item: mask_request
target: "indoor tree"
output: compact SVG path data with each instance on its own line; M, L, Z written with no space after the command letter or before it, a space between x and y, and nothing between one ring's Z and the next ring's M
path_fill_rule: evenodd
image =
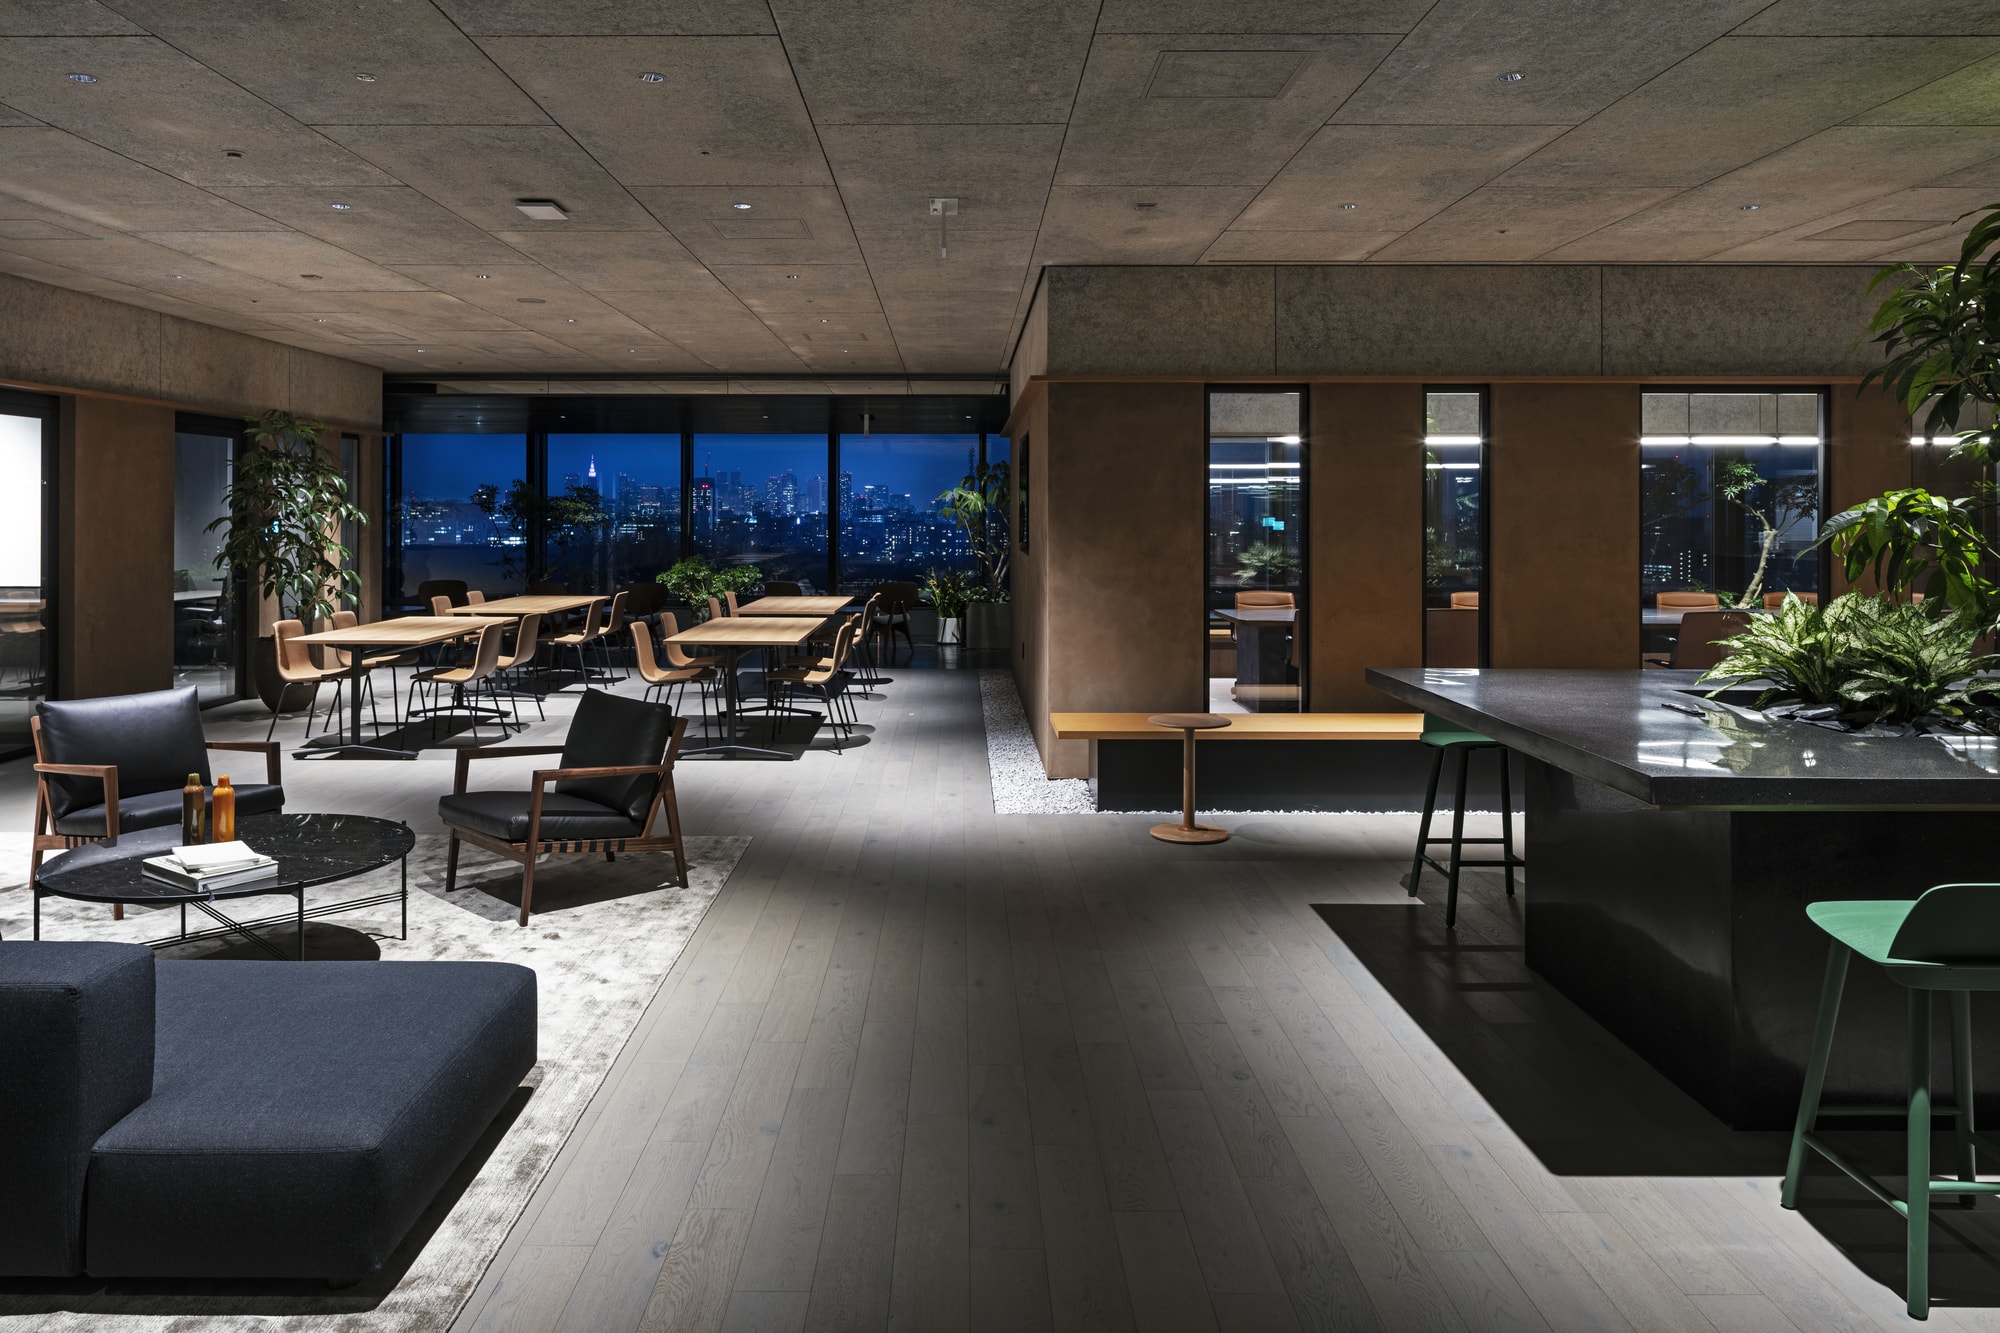
M565 567L573 548L609 520L596 487L579 484L571 485L561 494L549 495L522 479L515 479L504 492L491 483L476 487L471 497L474 504L503 530L522 537L522 545L506 549L501 566L510 577L544 581ZM531 538L538 531L542 537L539 547Z
M227 529L215 566L255 586L262 597L276 599L282 615L311 624L357 601L361 577L350 565L354 553L338 540L344 523L366 524L368 516L352 502L336 457L319 444L327 425L275 409L247 419L249 447L238 457L225 498L227 513L204 530Z
M1005 592L1009 550L1006 522L1012 496L1009 463L981 463L958 484L937 495L938 514L948 518L966 533L977 565L979 584L990 600L999 600Z
M1751 463L1739 459L1721 462L1715 472L1715 489L1726 501L1756 521L1761 528L1757 566L1737 605L1747 607L1761 604L1762 587L1771 558L1783 534L1795 524L1813 519L1818 511L1818 479L1815 475L1776 479L1765 478Z
M1959 218L1979 216L1962 241L1958 262L1930 269L1903 262L1879 271L1869 288L1894 284L1869 325L1872 341L1881 345L1886 360L1863 377L1862 387L1878 381L1899 400L1913 418L1929 404L1922 430L1929 438L1957 435L1957 450L1989 463L1995 460L1995 428L1969 428L1962 423L1992 412L2000 403L2000 204L1991 204Z

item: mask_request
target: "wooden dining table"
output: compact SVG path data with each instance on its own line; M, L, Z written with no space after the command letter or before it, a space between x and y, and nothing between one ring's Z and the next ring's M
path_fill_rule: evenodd
M710 619L666 638L664 642L692 649L719 649L724 655L725 714L730 722L726 740L684 747L683 755L737 754L761 758L794 759L787 751L753 745L740 738L742 708L738 666L744 651L798 648L818 633L825 622L826 616L738 616ZM810 711L781 709L768 705L760 710L769 713Z
M349 718L345 739L330 741L324 736L293 753L298 758L357 758L416 759L418 751L380 743L364 744L361 740L361 687L367 671L364 663L371 650L412 650L467 637L487 626L512 623L507 617L478 618L454 615L403 617L301 635L293 643L348 652Z
M742 616L783 617L818 617L822 620L832 617L856 602L855 598L843 596L767 596L739 605L738 614Z
M520 595L490 600L482 603L451 607L450 614L454 616L498 616L518 619L530 615L554 616L585 608L594 603L607 602L610 596L599 594L546 594L542 595Z

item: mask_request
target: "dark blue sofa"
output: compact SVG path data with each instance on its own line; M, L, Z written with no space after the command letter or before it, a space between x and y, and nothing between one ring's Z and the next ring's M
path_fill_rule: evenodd
M157 961L148 947L116 943L0 942L0 1225L0 1276L312 1278L349 1283L380 1267L536 1063L536 980L531 969L505 963Z

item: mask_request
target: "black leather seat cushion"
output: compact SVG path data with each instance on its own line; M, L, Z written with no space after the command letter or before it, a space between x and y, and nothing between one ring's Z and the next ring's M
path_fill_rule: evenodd
M530 792L477 791L440 797L439 816L444 823L511 843L526 842L528 835ZM542 841L638 837L642 823L590 799L548 789L544 794L539 836Z
M205 786L210 784L210 768L195 686L170 690L79 700L44 701L38 705L43 760L60 764L115 765L119 775L121 815L128 798L172 790L178 819L178 793L189 773L199 774ZM59 822L85 807L103 805L103 784L92 778L51 775L48 781L54 818Z
M172 790L152 792L137 796L127 796L122 788L123 770L120 766L121 788L119 804L121 834L125 832L179 824L182 812L180 784L185 782L185 771ZM236 811L239 819L258 814L282 811L286 798L281 785L255 784L236 786L232 784L236 793ZM77 808L55 820L56 831L63 834L96 835L105 833L105 807L101 802Z
M246 962L162 960L157 964L156 1055L152 1096L103 1134L90 1157L85 1216L85 1263L93 1276L356 1279L380 1267L536 1063L536 977L527 967L489 962Z

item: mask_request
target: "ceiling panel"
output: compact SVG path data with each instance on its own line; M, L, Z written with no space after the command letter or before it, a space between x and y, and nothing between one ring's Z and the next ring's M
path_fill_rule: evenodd
M1063 148L1057 180L1064 185L1262 186L1285 164L1397 44L1394 36L1229 36L1180 34L1100 36L1093 46ZM1289 67L1289 77L1272 86L1242 63L1247 54Z
M1202 257L1211 263L1335 263L1360 261L1404 234L1402 230L1384 230L1357 223L1350 227L1338 226L1309 231L1264 230L1230 230L1220 235Z
M936 237L939 226L926 210L931 197L958 197L959 215L948 219L948 231L968 235L995 231L1033 234L1038 228L1063 137L1062 126L923 125L915 126L824 126L820 138L856 234L866 241L873 237L911 235Z
M1991 38L1948 43L1912 38L1730 38L1715 42L1512 169L1502 180L1517 186L1642 185L1694 186L1983 58L2000 45Z
M342 0L338 3L222 3L217 0L117 0L120 11L189 56L304 123L473 124L546 123L544 112L482 54L472 42L436 8L393 0Z
M300 292L336 291L351 292L421 290L421 284L392 270L371 263L333 245L299 233L284 231L238 233L207 231L139 233L146 239L164 247Z
M761 187L721 186L672 188L638 187L632 192L699 261L710 264L755 263L852 264L861 258L838 190L828 187Z
M769 34L775 32L766 0L677 0L669 6L657 0L437 0L438 7L467 33L477 35L624 35Z
M1993 57L1969 66L1853 117L1853 123L1884 125L1907 124L1932 125L2000 125L2000 57Z
M606 303L658 334L692 351L710 365L740 371L798 371L803 365L774 333L717 284L722 299L690 301L668 292L621 291L603 293Z
M0 105L0 126L30 126L43 124L39 120L13 108Z
M143 229L247 231L284 225L226 199L53 127L0 128L0 197L24 202L58 220L91 231L135 231Z
M1489 187L1476 191L1371 256L1386 261L1522 261L1536 259L1590 231L1638 211L1674 193L1667 189L1636 188L1581 190Z
M1777 0L1738 30L1745 35L1851 35L1858 36L1931 35L2000 35L2000 10L1989 0Z
M641 205L561 128L534 126L328 126L325 132L369 161L474 224L490 230L535 226L573 232L597 229L639 231L651 229L652 220ZM567 222L534 223L519 212L515 202L523 198L554 199L569 213Z
M1824 254L1829 262L1856 262L1886 257L1899 258L1921 252L1942 235L1948 236L1955 247L1964 230L1954 220L1992 200L1984 190L1919 187L1878 196L1721 253L1730 258L1784 259L1803 252Z
M195 184L212 187L287 184L365 185L395 183L341 147L196 61L153 37L69 37L0 39L0 100L55 126ZM87 74L97 81L84 85L70 80L69 73Z
M710 265L711 272L749 309L759 315L879 311L880 303L867 268L859 266Z
M94 0L12 0L0 8L0 36L123 34L143 33L143 29Z
M1105 0L1096 26L1099 33L1247 34L1370 33L1408 33L1435 0L1239 0L1224 6L1209 0Z
M1131 263L1195 263L1258 192L1250 187L1057 186L1051 192L1035 255L1036 264Z
M1003 5L984 0L775 0L772 7L815 121L820 124L995 123L1061 123L1068 119L1097 16L1098 0L1015 0Z
M646 332L643 327L607 305L603 301L539 265L517 264L473 270L461 265L399 266L399 271L433 289L475 306L515 326L547 334L561 341L628 342Z
M782 43L775 37L482 38L482 47L600 163L627 186L752 185L821 185L828 175ZM663 76L656 84L641 79L646 72Z
M1233 230L1324 231L1336 238L1359 232L1400 232L1419 223L1507 170L1561 133L1559 127L1510 125L1432 126L1335 125L1323 126L1231 225Z
M1653 3L1579 6L1572 0L1439 0L1370 80L1334 117L1343 123L1575 124L1583 121L1760 10L1768 0L1657 0ZM1509 72L1523 75L1519 81L1500 81Z
M415 190L401 185L381 187L271 187L218 191L264 225L289 228L372 261L391 265L454 262L463 267L519 262L520 254Z
M660 291L698 298L710 297L721 291L713 276L662 229L654 228L639 232L568 232L557 229L528 232L496 232L494 236L584 290Z

